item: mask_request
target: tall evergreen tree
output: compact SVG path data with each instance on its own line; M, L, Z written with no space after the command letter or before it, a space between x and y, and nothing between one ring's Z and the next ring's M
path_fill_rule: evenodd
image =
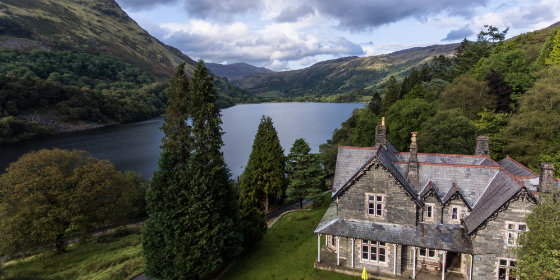
M287 196L298 201L302 209L304 199L313 200L320 196L325 184L324 179L326 175L321 165L321 160L318 154L312 154L309 146L303 138L299 138L294 143L287 157L287 164L286 169L289 180L289 184L287 190Z
M378 91L376 91L373 95L369 103L368 102L368 107L371 112L376 115L379 115L381 111L382 103L382 99Z
M245 242L246 246L250 246L261 239L266 229L266 224L264 220L264 212L268 212L270 196L280 197L284 194L285 186L285 157L276 131L270 117L263 116L259 125L247 166L241 176L240 182L241 200L241 209ZM259 202L264 199L264 210Z
M388 81L386 89L383 95L382 106L382 112L386 112L396 101L400 99L400 94L401 90L400 86L398 82L394 76L391 76Z
M168 108L163 129L165 133L162 156L159 165L159 169L155 172L153 185L147 197L148 203L148 212L150 216L143 231L143 243L147 275L162 279L197 279L201 274L215 270L240 252L242 239L236 194L229 179L229 171L225 164L221 150L223 145L222 138L220 112L216 105L216 94L209 73L201 60L195 68L191 84L187 83L182 64L172 80ZM191 120L192 125L188 124L187 119Z

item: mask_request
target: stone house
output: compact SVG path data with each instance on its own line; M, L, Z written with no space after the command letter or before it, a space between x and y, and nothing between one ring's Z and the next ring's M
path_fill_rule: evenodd
M536 204L539 192L545 192L560 186L560 180L553 177L554 165L542 162L540 176L509 157L496 162L489 157L489 137L478 136L474 155L439 154L417 153L416 132L412 133L412 141L409 152L398 152L386 138L384 119L376 130L376 143L374 147L339 147L332 193L332 202L315 231L318 236L318 254L315 264L315 268L359 275L364 267L373 275L397 278L415 278L420 275L425 279L494 279L507 280L516 279L510 269L515 265L515 257L511 250L516 244L517 236L528 229L523 220Z

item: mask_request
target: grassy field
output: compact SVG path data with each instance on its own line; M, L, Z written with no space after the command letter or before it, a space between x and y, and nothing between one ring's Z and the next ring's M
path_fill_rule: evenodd
M232 266L223 279L333 279L357 279L360 277L353 277L336 273L316 270L312 267L317 254L317 236L312 233L326 210L326 205L310 211L301 211L290 213L286 215L268 231L263 240L257 245L255 249L240 257L238 261Z
M287 214L268 231L264 238L253 250L242 255L236 263L232 266L223 279L325 279L344 280L358 278L337 273L315 270L313 265L317 252L317 238L313 232L325 211L328 203L310 211L299 211ZM46 253L19 260L6 263L3 268L5 277L9 280L30 279L89 279L95 280L108 279L129 279L143 270L143 263L139 233L135 232L127 236L109 235L96 238L88 244L81 246L70 246L67 253L59 255L53 252Z
M94 239L88 244L81 246L70 246L67 253L61 254L50 252L15 261L9 262L3 266L4 276L7 280L26 279L77 279L100 280L105 279L110 280L129 279L143 270L143 261L141 247L140 234L136 231L129 235L123 237L118 234L102 236Z

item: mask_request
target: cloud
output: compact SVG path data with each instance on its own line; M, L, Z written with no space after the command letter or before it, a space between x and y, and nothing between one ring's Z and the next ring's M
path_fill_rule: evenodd
M245 14L251 11L260 11L264 4L262 0L185 0L185 7L190 16L200 19L207 19L209 18L220 21L225 22L231 21L235 15L241 14Z
M192 20L187 24L167 24L160 26L168 32L163 38L164 42L174 46L196 59L201 58L211 62L245 62L259 66L269 67L276 70L286 70L278 68L287 67L292 63L300 64L305 62L304 58L327 55L333 57L360 55L366 54L361 46L343 37L337 37L325 40L309 33L298 30L298 26L291 24L271 24L257 30L251 30L248 25L239 22L223 25L201 20Z
M451 30L444 39L441 40L443 41L452 41L466 38L474 34L474 33L467 25L459 29Z
M298 20L300 18L308 15L312 15L315 14L315 10L310 6L305 4L297 7L288 7L282 10L282 12L276 17L276 21L279 22L294 22Z
M121 7L129 9L132 11L138 11L148 9L153 7L157 5L161 5L165 4L167 5L179 3L183 1L184 0L116 0Z
M414 18L424 20L431 16L445 14L464 17L470 16L476 7L484 6L488 0L475 0L467 1L445 0L426 0L422 1L414 0L401 0L397 3L392 0L351 0L347 1L333 0L313 0L315 6L319 12L327 16L337 19L341 28L357 31L381 26L387 24L396 22L408 18Z

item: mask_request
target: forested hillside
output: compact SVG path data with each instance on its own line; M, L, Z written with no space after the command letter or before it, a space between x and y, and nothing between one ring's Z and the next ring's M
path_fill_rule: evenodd
M163 113L166 102L165 96L168 85L168 79L180 62L186 61L186 71L190 72L194 61L179 51L160 42L141 28L112 0L95 1L91 0L56 0L7 0L0 3L0 143L19 141L50 133L80 130L109 124L142 120L155 117ZM242 102L249 102L254 99L247 93L232 86L223 78L216 77L215 84L219 92L219 107L226 107Z
M394 75L399 77L403 75L413 67L425 62L433 56L453 54L456 44L448 45L440 45L418 48L413 48L384 55L365 57L347 57L321 62L304 69L272 73L254 74L232 79L233 84L253 94L261 96L284 97L290 98L299 97L299 100L304 100L340 102L355 101L369 90L375 90L383 86L389 76Z
M386 117L388 139L399 151L407 151L410 144L410 132L418 131L419 151L431 153L451 153L474 154L476 135L490 135L491 157L497 160L509 156L537 170L540 161L550 161L560 167L560 63L560 33L556 24L545 29L520 35L504 42L506 30L501 31L491 26L486 26L475 41L464 40L456 49L453 57L438 56L412 70L402 80L392 77L387 81L384 91L373 95L367 107L358 110L333 133L333 137L320 147L324 165L334 171L338 145L372 146L374 142L374 130L382 115ZM556 176L560 175L560 168L556 168Z

